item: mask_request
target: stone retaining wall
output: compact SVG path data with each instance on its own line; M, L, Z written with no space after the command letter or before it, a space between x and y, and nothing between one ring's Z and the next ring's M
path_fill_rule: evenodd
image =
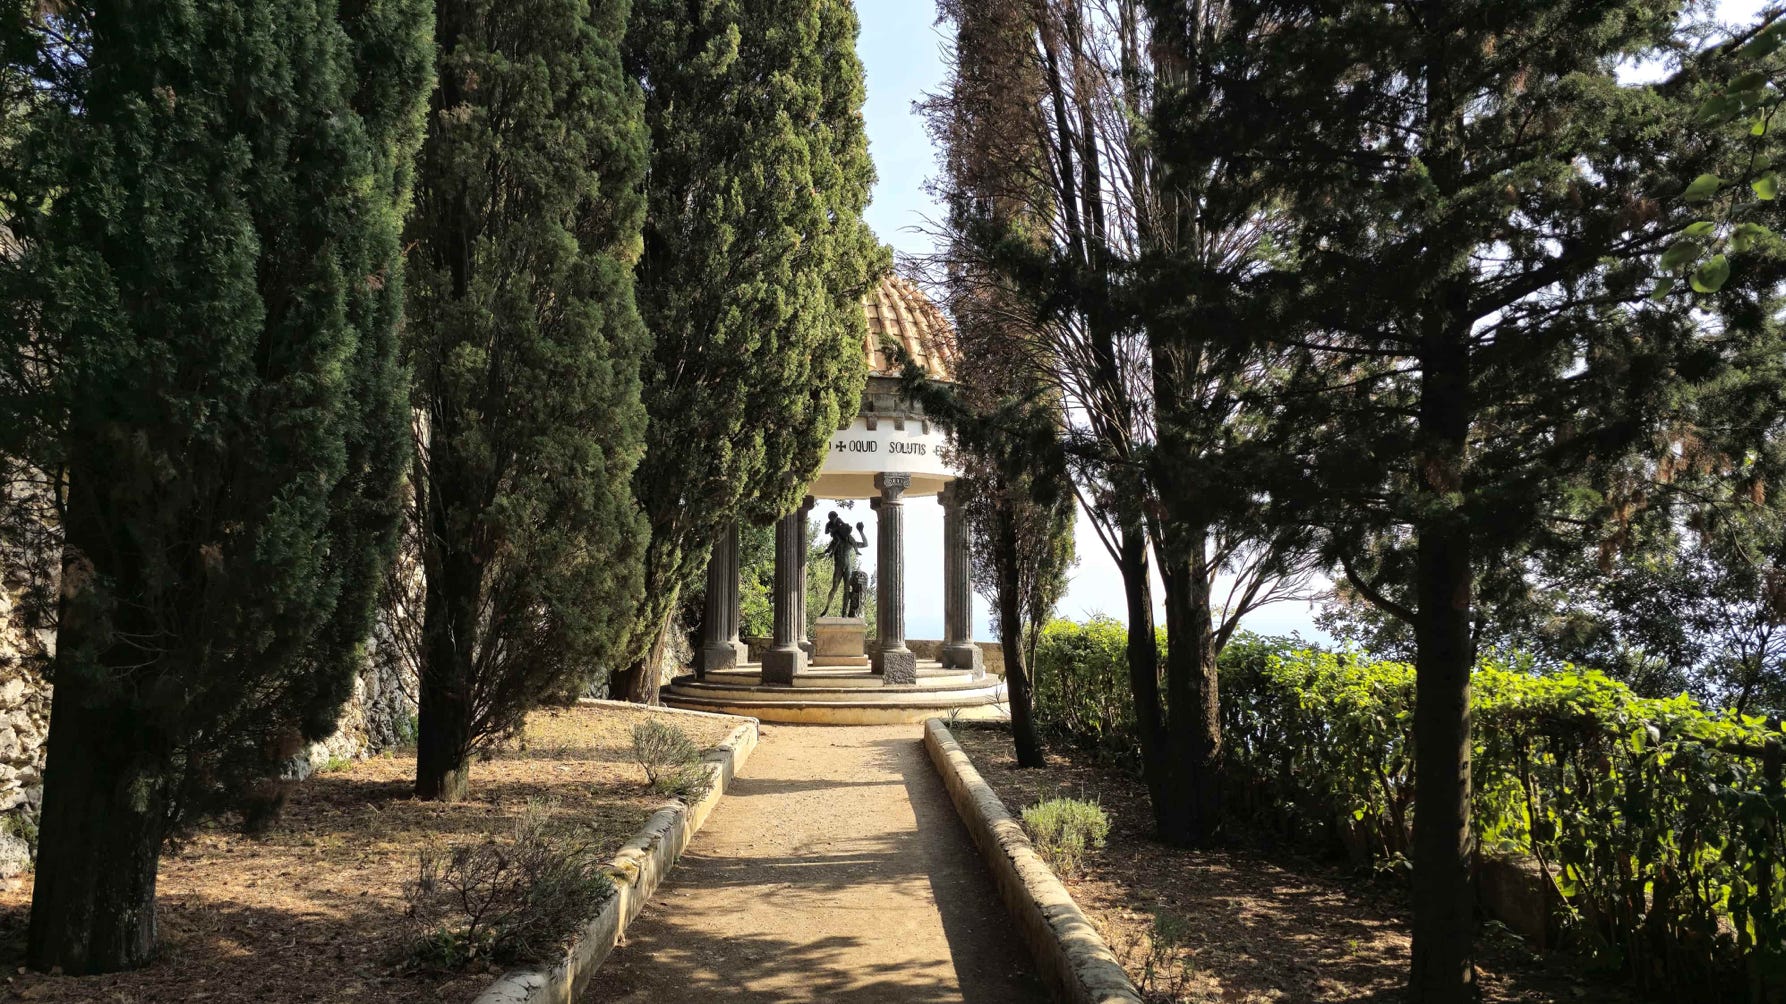
M1043 862L1024 831L978 772L942 721L926 722L924 744L959 814L979 850L1008 909L1055 999L1073 1004L1140 1004L1141 998L1123 968L1053 872Z
M486 989L473 1004L572 1004L581 996L594 972L624 936L625 929L639 913L723 796L755 748L758 740L758 722L745 718L726 740L705 755L706 764L714 782L706 796L691 806L675 800L659 809L611 861L607 870L617 888L558 963L549 968L529 968L510 972ZM659 714L728 717L676 709L660 709ZM582 704L613 706L618 702L584 700ZM618 705L636 710L637 705Z
M10 574L11 569L0 565L0 879L23 873L31 863L42 793L41 776L50 709L51 689L42 674L54 636L30 627L20 601L25 584Z
M44 614L56 591L53 565L6 534L0 534L0 879L9 879L29 869L33 855L53 689L44 674L54 654L55 635ZM365 758L413 738L416 684L414 671L400 654L389 611L385 611L367 647L368 656L334 735L307 748L284 766L284 777L301 780L329 760Z
M14 464L0 469L0 878L8 878L29 868L42 794L42 772L52 691L43 675L54 649L55 637L49 614L58 587L56 554L58 545L53 506L42 479Z

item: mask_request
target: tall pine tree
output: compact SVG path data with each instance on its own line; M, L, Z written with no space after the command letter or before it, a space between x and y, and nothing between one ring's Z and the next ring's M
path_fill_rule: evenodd
M650 530L643 595L635 613L628 665L612 687L617 697L647 701L656 692L657 647L679 590L701 571L718 529L734 521L771 520L794 508L822 461L828 436L854 413L865 373L863 295L888 262L862 218L874 176L861 115L865 91L853 7L843 0L745 0L697 5L673 0L638 0L627 40L628 68L644 87L651 144L647 222L638 278L639 307L655 342L644 371L650 423L646 455L634 481Z
M56 476L65 541L52 714L28 954L31 965L79 974L141 965L153 952L158 852L170 827L223 780L265 769L291 738L322 738L350 688L399 510L404 420L393 350L401 292L397 239L428 80L428 7L405 0L368 0L341 7L331 0L211 0L155 9L104 1L81 5L29 5L1 23L9 69L41 82L19 142L4 149L4 216L21 249L0 263L0 296L18 322L0 334L10 420L31 423L27 462Z
M936 131L948 150L943 188L951 210L946 256L953 286L968 298L996 290L998 312L1028 328L1035 349L1008 360L1034 368L1024 379L1064 400L1059 434L1086 511L1123 577L1128 626L1127 662L1145 775L1159 836L1180 845L1208 840L1219 825L1221 745L1216 658L1242 615L1295 591L1304 571L1301 530L1255 519L1253 495L1228 472L1258 423L1249 386L1267 367L1232 343L1235 290L1256 273L1267 239L1248 172L1220 160L1189 171L1160 162L1149 119L1162 94L1186 108L1214 73L1197 50L1159 37L1142 0L959 0L943 7L978 52L958 51L957 62L978 61L972 73L959 72L931 108L966 122ZM1153 628L1154 569L1163 588L1169 641L1163 671ZM1196 20L1199 47L1222 19L1211 11ZM1218 606L1215 580L1224 572L1237 585ZM987 68L997 68L999 86L985 87Z
M1418 4L1228 3L1229 32L1215 65L1249 65L1251 74L1223 73L1226 113L1190 125L1175 157L1213 148L1254 166L1295 222L1270 270L1253 279L1245 332L1296 352L1282 367L1281 457L1260 456L1244 476L1274 493L1287 518L1323 527L1330 554L1354 590L1413 626L1417 663L1412 1000L1457 1002L1473 993L1470 684L1483 573L1516 565L1534 542L1582 519L1578 500L1604 482L1596 476L1652 440L1682 390L1725 369L1755 334L1754 319L1707 330L1678 293L1649 299L1660 252L1693 218L1669 201L1689 178L1717 165L1724 144L1694 142L1678 89L1620 85L1614 70L1621 60L1675 43L1679 5L1669 0L1579 0L1567 3L1483 1ZM1731 304L1745 287L1777 280L1760 260L1725 291Z
M638 592L640 528L629 490L645 432L637 366L648 344L634 304L631 270L638 248L645 150L638 92L621 70L619 46L629 10L625 0L437 0L438 77L410 227L412 273L407 355L414 372L417 439L416 509L424 579L416 793L425 798L456 800L467 790L469 757L480 746L515 731L537 701L613 661Z
M957 382L952 386L934 384L911 372L913 393L925 400L927 411L947 427L965 482L959 485L974 546L973 581L994 606L995 626L1003 646L1015 751L1020 767L1044 764L1031 701L1034 643L1064 589L1066 572L1073 562L1073 535L1077 506L1059 442L1061 395L1050 390L1050 339L1025 319L1025 300L976 245L1011 239L1035 249L1046 241L1041 182L1047 162L1031 115L1042 88L1039 69L1031 54L1032 12L1025 0L947 0L938 6L941 19L955 28L945 88L922 105L929 130L943 153L943 176L937 187L949 201L944 250L937 255L945 302L955 324Z

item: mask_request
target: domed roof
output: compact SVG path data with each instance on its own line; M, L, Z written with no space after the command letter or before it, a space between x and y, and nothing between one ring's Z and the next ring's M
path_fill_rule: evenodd
M952 381L956 354L954 332L941 311L913 283L895 273L890 273L863 299L868 331L865 344L870 374L876 376L901 377L904 368L890 359L883 345L897 345L934 380Z

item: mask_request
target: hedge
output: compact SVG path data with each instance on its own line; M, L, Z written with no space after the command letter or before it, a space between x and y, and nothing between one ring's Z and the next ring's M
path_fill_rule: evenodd
M1125 653L1127 633L1123 624L1107 617L1096 617L1083 624L1057 619L1045 626L1036 646L1032 703L1036 720L1055 731L1112 754L1128 756L1139 748Z
M1786 787L1781 784L1785 735L1779 723L1704 708L1688 697L1644 698L1598 671L1570 667L1542 674L1519 662L1487 659L1474 674L1475 831L1480 851L1535 861L1552 911L1578 947L1651 989L1669 988L1696 1000L1780 999L1786 992ZM1316 835L1381 868L1405 867L1416 800L1412 758L1413 667L1303 648L1281 641L1243 637L1224 652L1221 678L1230 814L1301 838ZM1052 686L1059 699L1037 708L1045 724L1114 747L1133 739L1125 683L1106 663L1121 666L1121 627L1080 626L1050 625L1043 644L1062 665L1036 659L1060 680L1039 680L1038 695ZM1098 684L1114 690L1101 696L1085 693Z

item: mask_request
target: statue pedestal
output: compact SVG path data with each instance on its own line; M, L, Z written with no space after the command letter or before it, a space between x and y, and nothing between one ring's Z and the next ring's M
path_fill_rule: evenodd
M863 618L821 617L815 624L812 634L813 649L811 663L812 667L850 667L865 668L870 664L865 649L866 622Z

